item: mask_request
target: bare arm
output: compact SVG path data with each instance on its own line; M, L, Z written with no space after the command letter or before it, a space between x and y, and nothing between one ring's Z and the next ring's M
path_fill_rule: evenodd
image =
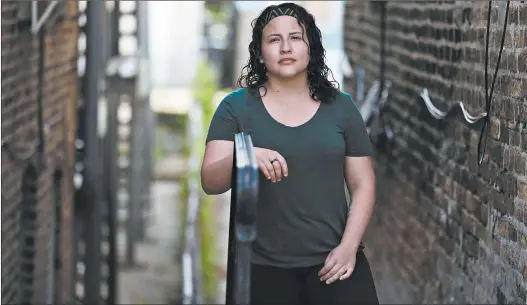
M207 143L205 150L204 157L201 169L201 181L203 190L209 195L215 195L223 193L227 191L231 188L231 180L233 164L234 146L234 142L223 140L215 140Z
M371 157L346 157L345 166L345 175L348 188L352 193L351 206L344 234L342 238L341 243L356 250L359 248L361 241L369 223L373 212L375 197L375 175Z
M231 188L232 171L234 162L233 158L234 154L234 144L232 141L217 140L209 142L206 146L205 154L201 170L201 178L202 186L205 192L210 195L215 195L223 193L227 191ZM288 176L288 169L286 161L280 153L267 149L255 147L255 153L259 168L266 177L273 182L279 182L282 178ZM275 159L277 162L270 162Z

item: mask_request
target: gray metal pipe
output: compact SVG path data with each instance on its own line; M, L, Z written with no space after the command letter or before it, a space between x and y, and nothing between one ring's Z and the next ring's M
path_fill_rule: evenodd
M100 290L101 282L101 227L103 218L101 206L103 197L101 191L102 166L100 152L100 140L97 133L100 69L101 71L101 50L100 41L102 0L89 0L87 4L87 15L86 38L87 36L85 87L85 112L84 127L85 133L84 182L82 188L82 198L86 208L85 230L86 250L85 254L84 299L85 304L101 304Z
M41 28L43 29L38 33L39 57L38 84L37 107L37 111L38 133L39 139L37 148L39 161L39 165L41 170L45 168L45 160L44 156L45 150L45 144L44 117L44 107L43 103L44 95L44 88L45 60L46 50L45 41L46 33L45 28Z
M53 0L48 6L40 18L39 20L38 17L38 1L32 1L32 6L31 10L32 14L31 19L31 30L34 34L38 33L40 29L44 26L44 24L51 15L56 6L59 4L59 0Z
M117 149L118 139L117 134L118 124L117 115L119 103L119 95L114 93L108 101L108 132L106 138L106 144L105 151L106 155L105 159L107 163L107 198L108 209L107 211L109 235L108 240L109 244L108 265L109 269L108 280L108 304L117 304L118 292L118 262L117 233L118 229L117 220L118 199L117 194L119 188L118 183L118 170L117 163L118 153Z

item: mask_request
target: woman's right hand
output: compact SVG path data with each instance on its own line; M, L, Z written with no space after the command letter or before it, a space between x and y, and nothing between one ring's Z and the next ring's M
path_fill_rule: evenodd
M274 183L280 181L282 177L288 177L288 171L287 164L285 160L282 155L275 151L263 148L255 147L255 153L256 159L258 163L259 168L266 178L270 180Z

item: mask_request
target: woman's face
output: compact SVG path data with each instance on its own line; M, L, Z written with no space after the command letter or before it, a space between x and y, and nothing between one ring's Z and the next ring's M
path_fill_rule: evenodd
M268 73L280 78L291 78L303 73L307 73L307 68L309 61L309 47L307 38L304 40L302 33L306 33L306 30L303 31L296 18L289 16L281 16L273 19L267 24L263 30L261 53L261 62L265 64Z

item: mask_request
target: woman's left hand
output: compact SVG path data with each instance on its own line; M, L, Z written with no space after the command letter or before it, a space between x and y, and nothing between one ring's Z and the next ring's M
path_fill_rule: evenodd
M332 250L326 259L324 267L320 270L318 274L321 281L326 281L326 284L330 284L338 280L343 280L349 278L353 271L355 266L356 261L356 257L357 251L350 247L341 244Z

